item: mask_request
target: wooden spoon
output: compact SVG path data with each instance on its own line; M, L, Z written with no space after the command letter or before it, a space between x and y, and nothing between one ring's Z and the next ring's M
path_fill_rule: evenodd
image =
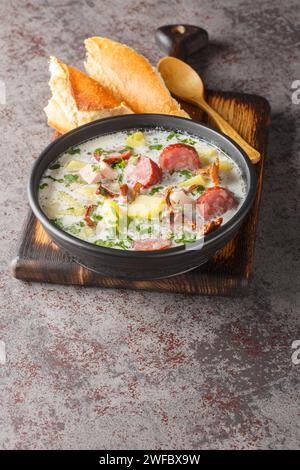
M189 102L200 107L202 109L213 119L221 131L222 132L234 140L247 154L253 163L257 163L260 159L260 153L246 142L225 119L221 116L213 109L209 105L205 100L204 95L204 85L201 78L194 69L184 62L174 57L167 56L161 59L158 63L157 67L167 87L171 93L184 101Z

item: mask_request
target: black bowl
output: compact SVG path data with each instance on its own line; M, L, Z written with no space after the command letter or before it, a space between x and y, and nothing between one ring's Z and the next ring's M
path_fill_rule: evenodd
M226 136L212 129L192 120L167 115L151 114L134 114L99 120L80 127L64 135L53 142L43 151L33 166L28 187L29 202L34 213L52 240L73 257L75 261L98 273L106 276L136 280L146 280L163 278L189 271L205 263L234 236L252 205L255 197L256 189L256 174L253 166L249 159L239 146ZM234 160L241 170L246 183L247 192L245 200L234 216L216 231L206 236L203 243L195 242L187 246L183 245L161 251L139 252L97 246L79 239L63 231L48 219L40 207L38 200L38 190L41 177L50 164L69 148L101 135L124 130L153 128L160 127L169 130L183 131L202 138L218 146Z

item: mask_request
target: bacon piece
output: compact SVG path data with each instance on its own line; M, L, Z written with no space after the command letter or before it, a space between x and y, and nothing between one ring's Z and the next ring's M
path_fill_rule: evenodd
M216 158L212 165L211 166L210 170L210 174L212 181L215 186L218 186L219 184L219 158Z
M90 216L93 211L97 206L98 205L88 205L85 210L84 216L83 218L86 224L87 225L91 227L95 227L97 225L96 221L92 220Z
M143 186L140 182L136 182L133 187L133 189L135 196L139 194Z
M129 196L128 195L129 188L127 184L121 184L120 187L120 195L125 197Z
M219 158L217 157L214 162L210 165L203 168L198 169L197 172L199 174L206 176L210 176L215 186L218 186L219 184Z
M96 191L97 196L98 195L101 195L107 197L113 198L118 196L119 195L113 192L108 188L100 183Z
M110 164L123 160L127 160L131 157L132 153L131 150L129 150L127 151L122 153L120 152L116 152L109 154L104 157L103 156L103 161L104 161L109 164Z
M203 168L198 169L197 172L199 174L206 176L210 176L211 169L211 165L207 166Z
M166 188L166 191L165 200L168 207L168 208L172 208L172 205L170 199L171 194L173 190L173 188L174 187L170 186Z
M99 149L96 149L93 153L93 158L94 156L95 160L99 162L101 157L101 151L100 153Z
M214 231L222 224L224 218L220 217L219 218L212 220L208 222L204 225L203 230L204 235L206 235Z

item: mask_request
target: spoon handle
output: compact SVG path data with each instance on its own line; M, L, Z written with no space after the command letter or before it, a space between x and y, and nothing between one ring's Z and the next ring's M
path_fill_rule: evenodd
M201 100L196 103L215 121L221 131L235 141L246 153L249 157L252 163L256 163L260 161L261 156L259 152L247 143L235 130L226 120L213 109L209 105L206 101Z

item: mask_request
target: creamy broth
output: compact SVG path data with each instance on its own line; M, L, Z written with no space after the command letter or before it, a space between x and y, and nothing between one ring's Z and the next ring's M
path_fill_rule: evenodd
M208 223L218 219L218 226L223 225L232 218L243 202L246 195L246 187L239 168L228 155L210 143L185 133L164 130L158 128L144 131L118 132L98 137L66 151L48 168L41 179L39 188L39 202L46 216L63 230L74 236L91 243L121 249L161 249L184 244L203 238ZM166 155L164 165L180 160L180 155L188 159L189 152L194 159L192 147L200 163L194 162L195 168L182 168L169 171L159 167L163 165L162 152ZM213 180L211 169L214 163L219 165L217 185ZM175 156L172 161L170 152L172 148ZM147 179L141 175L144 168ZM142 240L146 240L143 245L136 242ZM218 207L222 209L219 214Z

